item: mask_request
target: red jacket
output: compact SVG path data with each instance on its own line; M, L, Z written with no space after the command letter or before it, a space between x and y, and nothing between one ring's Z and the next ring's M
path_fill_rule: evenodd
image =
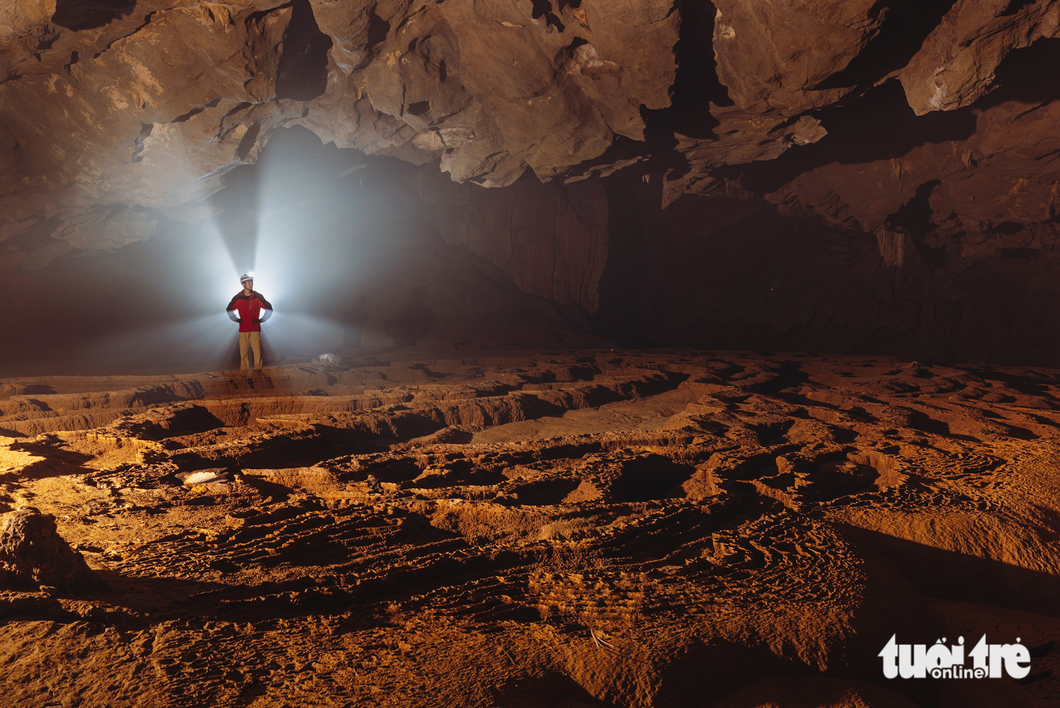
M232 298L226 309L228 316L234 321L240 323L239 332L255 332L261 330L260 323L265 321L273 314L272 305L259 293L253 290L249 296L242 291Z

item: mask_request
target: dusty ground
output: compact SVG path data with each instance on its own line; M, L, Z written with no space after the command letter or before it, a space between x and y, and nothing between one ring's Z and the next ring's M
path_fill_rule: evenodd
M251 376L230 372L144 377L64 377L0 380L0 512L30 504L55 517L61 534L107 584L104 590L13 588L0 591L0 703L15 706L662 706L1060 706L1060 471L1060 375L1055 371L936 366L876 358L697 352L588 351L573 353L403 353L356 359L343 366L292 365ZM993 643L1020 641L1032 649L1032 672L1025 680L885 680L877 655L892 634L909 643L964 636L974 643L984 631Z

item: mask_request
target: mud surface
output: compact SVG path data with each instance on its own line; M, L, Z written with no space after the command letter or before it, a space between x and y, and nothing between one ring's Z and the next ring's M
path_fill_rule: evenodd
M1060 381L1057 371L939 366L888 359L759 353L610 351L449 354L408 352L352 360L345 366L294 365L249 376L236 372L143 377L62 377L0 380L0 512L31 506L55 518L60 536L84 557L104 586L80 592L53 587L0 589L0 688L10 705L43 706L763 706L1060 706L1060 499L1057 469ZM885 680L877 655L893 633L909 644L963 636L972 644L984 633L995 643L1023 642L1032 652L1032 672L1023 680Z

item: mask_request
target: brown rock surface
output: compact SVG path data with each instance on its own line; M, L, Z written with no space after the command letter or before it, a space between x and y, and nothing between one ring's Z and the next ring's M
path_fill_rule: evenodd
M421 349L345 359L342 366L302 365L269 369L250 378L233 372L153 377L42 377L0 381L2 503L13 507L31 498L108 582L109 592L88 599L57 590L48 599L0 592L1 688L16 706L64 699L84 706L265 705L712 705L1057 705L1057 530L1057 370L940 366L875 357L774 356L708 351L439 352ZM1033 682L884 680L878 653L893 633L902 641L932 644L941 637L975 642L984 632L992 642L1020 641L1030 649Z
M883 317L880 336L827 332L827 341L844 351L893 340L890 314L900 330L967 332L983 285L996 278L995 299L1010 299L1010 280L1046 284L1056 244L1057 142L1054 128L1060 93L1047 77L1060 72L1055 2L775 2L770 4L457 0L438 3L241 2L170 6L153 1L89 4L68 0L56 4L23 2L6 6L0 50L0 264L42 267L59 256L115 251L183 228L253 233L263 222L261 210L236 214L224 201L271 142L303 128L345 150L345 168L328 174L332 188L310 197L320 212L342 212L368 169L394 158L419 165L388 197L410 208L443 242L481 257L508 285L582 315L608 309L608 294L631 303L644 290L619 291L618 280L654 283L655 293L635 306L674 324L649 341L684 341L692 322L715 317L700 294L667 301L696 270L667 259L688 256L685 239L700 239L709 251L717 211L747 216L752 221L723 224L734 248L756 227L761 197L776 205L793 233L808 234L800 246L827 250L799 261L844 264L854 251L884 269L869 295L857 287L833 297L865 306L838 319L866 329ZM687 231L677 249L658 238L645 240L638 262L657 270L617 274L626 203L674 205L687 195L704 196L674 220L642 209L668 229L679 221ZM716 319L738 323L746 310L758 310L768 331L817 331L815 302L786 300L783 317L723 296L734 308ZM479 311L498 291L491 285L442 294L459 309ZM946 341L900 348L910 354L977 351L955 334ZM781 268L766 251L737 264L752 274ZM396 250L416 251L389 221L377 228ZM377 299L393 301L388 321L414 298L395 287ZM844 271L814 270L818 281L849 283ZM615 199L620 180L641 180L638 193ZM336 239L357 240L356 228L329 224ZM17 316L27 320L34 304L16 292ZM1049 329L1041 322L1019 326L1028 340ZM885 318L872 303L881 299L901 304ZM752 207L728 210L731 197L749 198ZM314 146L301 148L312 160L332 158ZM79 293L77 302L93 310L99 303ZM3 283L23 282L5 267ZM929 308L909 305L919 297L933 301Z
M0 516L0 583L8 588L47 586L74 591L98 588L101 584L88 567L80 554L72 550L58 533L53 519L32 507L23 507Z
M1027 362L1058 362L1060 313L1056 308L1059 73L1058 6L1054 0L851 1L424 0L178 2L8 2L0 17L0 372L0 428L1 691L12 705L150 706L762 706L1058 706L1058 373ZM1029 646L1033 671L1024 681L885 681L878 654L891 635L908 644L960 636ZM278 313L265 327L266 371L233 373L234 331L220 310L251 264Z
M12 33L24 29L0 54L0 192L3 239L26 234L59 242L31 249L36 264L68 249L111 249L153 235L156 213L202 199L220 188L225 171L252 160L277 127L301 123L339 146L440 164L455 180L502 186L514 182L529 165L542 179L604 152L616 135L643 138L641 107L665 108L675 67L672 52L679 17L668 4L641 2L616 7L591 1L553 9L552 4L460 1L435 4L400 2L371 6L301 2L290 4L235 3L172 7L147 2L91 9L64 2L47 23L38 9L19 5Z
M230 182L232 167L255 161L276 130L300 124L338 146L432 165L459 183L515 187L502 197L465 187L427 199L442 238L488 258L527 293L595 310L610 236L602 231L608 216L596 187L532 187L517 181L528 166L538 179L608 173L637 163L665 181L664 205L686 194L766 196L788 214L814 214L830 224L870 234L892 268L906 263L908 238L961 258L989 258L1003 251L1052 248L1056 175L1053 122L1057 93L1035 76L1056 70L1056 3L948 2L907 5L860 2L788 2L757 6L725 1L704 8L645 2L389 2L375 5L301 1L285 5L245 2L173 7L131 0L121 5L17 3L7 7L0 55L0 232L4 263L40 266L59 255L117 249L164 231L167 218L198 223L211 209L203 200Z
M1047 225L1035 231L1008 225L977 238L968 233L956 236L954 245L933 237L925 226L930 212L926 196L913 195L910 206L901 209L891 228L878 233L821 224L819 218L782 216L766 200L739 196L685 196L662 210L663 185L653 179L648 189L634 173L605 180L613 226L608 267L601 281L601 306L594 319L600 333L620 342L642 346L726 347L763 351L821 351L887 354L913 360L1055 364L1060 347L1060 315L1055 306L1054 287L1060 256ZM833 183L837 188L854 189L856 176Z
M819 89L827 79L842 71L876 35L886 14L886 9L872 0L820 0L816 1L792 0L759 4L727 0L718 0L713 39L720 82L727 87L730 96L739 108L761 112L776 108L782 115L792 115L833 103L853 88Z
M420 168L411 179L414 192L423 203L446 243L464 248L496 265L523 292L563 304L575 304L592 314L599 307L599 286L608 256L608 213L605 191L599 180L591 179L564 185L555 182L543 184L535 180L523 180L506 190L483 190L467 184L459 185L438 176L433 170Z
M665 184L662 205L668 206L685 194L699 194L717 192L723 189L731 193L732 185L710 174L718 168L728 165L739 165L776 159L793 145L806 145L820 140L827 132L816 118L806 115L793 119L774 113L765 115L750 113L741 109L712 107L712 115L720 122L713 130L714 136L704 140L676 134L677 148L688 163L678 169L671 169L664 177Z
M56 8L56 0L30 0L5 4L0 10L0 42L7 42L29 33L33 30L43 25L54 15Z
M953 6L910 62L899 74L910 105L917 115L938 110L952 110L970 105L989 91L994 81L996 69L1009 52L1027 47L1042 37L1055 37L1060 23L1060 4L1049 0L1034 2L1011 2L1007 0L959 0Z
M1052 126L1058 106L1048 91L1038 91L1017 75L1035 65L1055 66L1055 45L1042 43L1013 60L1006 76L1012 80L982 100L980 109L926 116L911 122L901 115L907 108L895 105L893 89L872 100L880 112L879 129L893 131L873 148L853 147L845 160L842 155L852 136L838 136L832 145L824 144L822 151L841 158L803 172L766 197L790 213L814 213L832 224L873 233L889 229L911 233L948 252L989 257L1003 248L1026 247L1048 251L1055 242L1055 186L1060 176L1055 157L1056 139ZM907 130L916 131L919 124L922 133L910 142ZM915 224L908 221L909 212L922 211Z

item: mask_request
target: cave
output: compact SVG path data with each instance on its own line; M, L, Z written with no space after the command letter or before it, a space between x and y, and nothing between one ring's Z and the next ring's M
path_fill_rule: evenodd
M679 708L1060 705L1060 332L1060 196L1060 5L1050 0L736 2L553 0L340 3L312 0L166 4L150 0L11 2L0 13L0 645L8 703L21 706L397 706Z

